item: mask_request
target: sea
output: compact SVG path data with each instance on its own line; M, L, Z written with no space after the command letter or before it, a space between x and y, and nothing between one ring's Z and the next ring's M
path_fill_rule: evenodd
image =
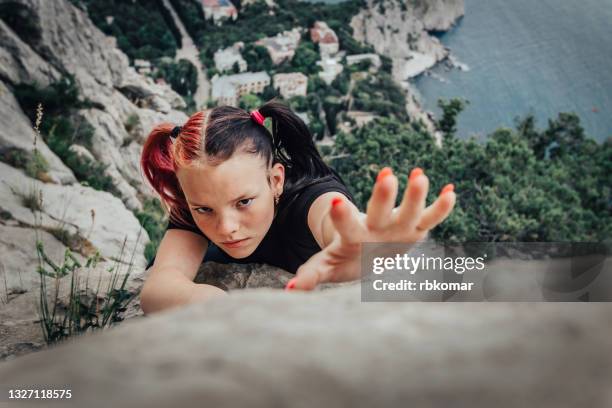
M453 29L438 36L460 63L467 65L468 71L446 68L441 63L428 75L421 75L412 81L418 90L424 107L438 115L437 99L459 97L469 100L469 105L458 117L458 136L463 138L474 136L480 139L499 127L513 127L517 118L534 113L540 128L546 128L549 118L556 118L559 112L576 112L587 134L600 142L612 136L612 0L465 0L465 15Z
M574 112L580 116L582 125L589 136L601 142L612 135L612 0L465 0L465 16L448 32L436 34L457 60L468 67L468 71L453 69L449 70L441 63L428 74L412 79L425 109L440 114L437 104L438 99L458 97L466 99L470 102L458 118L458 136L464 138L472 136L482 139L499 127L513 127L517 118L534 113L539 128L546 128L549 118L556 118L559 112ZM327 0L329 4L340 0Z

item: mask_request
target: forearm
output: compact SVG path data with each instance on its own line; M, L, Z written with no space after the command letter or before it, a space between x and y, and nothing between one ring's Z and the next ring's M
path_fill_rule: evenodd
M189 304L202 302L216 297L226 295L226 292L221 289L214 286L203 284L199 284L175 277L159 278L157 280L145 283L141 295L141 306L145 314L149 314L168 309Z

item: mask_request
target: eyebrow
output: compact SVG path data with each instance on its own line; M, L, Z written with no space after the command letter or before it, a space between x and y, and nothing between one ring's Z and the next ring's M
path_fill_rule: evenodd
M247 194L242 194L242 195L236 198L229 201L229 203L230 203L241 200L246 198L250 198L255 196L257 194L253 194L245 193ZM205 204L189 203L190 206L195 207L209 207Z

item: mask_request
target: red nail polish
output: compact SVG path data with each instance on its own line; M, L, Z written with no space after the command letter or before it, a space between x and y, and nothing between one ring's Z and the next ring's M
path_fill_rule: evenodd
M332 199L332 207L334 207L341 203L342 201L342 199L338 197L336 197Z
M295 288L295 282L296 278L292 278L287 284L285 288L285 290L291 290Z
M448 184L441 190L440 195L442 195L448 192L450 192L454 191L454 186L451 182L451 184Z
M384 167L379 173L377 177L376 182L379 182L386 177L392 174L392 169L389 167Z
M424 173L422 169L418 167L415 167L411 172L409 177L409 181L413 181L416 178Z

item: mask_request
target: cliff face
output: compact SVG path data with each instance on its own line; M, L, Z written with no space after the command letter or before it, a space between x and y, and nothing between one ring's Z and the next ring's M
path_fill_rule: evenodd
M152 194L143 182L139 169L139 157L144 139L154 124L164 121L183 123L187 116L176 109L185 107L184 100L167 86L161 86L142 76L129 66L128 58L116 47L115 40L99 31L85 13L66 0L0 0L0 156L8 162L0 162L0 279L0 310L3 316L0 322L0 342L4 345L28 340L18 334L31 329L40 333L35 311L22 306L36 304L39 277L36 272L37 258L35 242L40 239L55 261L61 260L67 245L80 257L98 250L108 262L102 262L100 270L108 269L111 260L119 256L125 238L127 255L135 248L133 277L137 279L144 269L144 246L149 240L132 211L142 209L142 200ZM72 145L69 149L105 167L104 173L111 178L117 197L81 184L70 169L39 137L36 141L36 149L48 165L44 177L37 180L27 175L22 167L6 158L8 153L20 158L32 153L36 136L31 122L17 102L14 91L19 84L28 84L43 88L67 76L73 76L81 100L88 100L87 108L80 109L73 114L93 126L93 134L90 146ZM32 211L32 198L42 194L42 205L36 217ZM75 245L62 240L61 236L74 238ZM132 122L131 130L127 130L127 122ZM36 225L41 229L35 234Z
M464 14L464 0L442 0L409 2L405 0L380 1L368 0L367 7L354 17L351 22L354 33L354 38L373 46L377 53L387 56L393 60L393 75L396 80L402 81L421 73L448 56L448 50L442 45L438 39L427 33L432 30L447 31L457 19Z
M432 134L436 134L433 120L421 108L407 80L422 73L449 56L449 50L444 47L439 40L428 33L428 31L446 31L464 14L464 0L392 0L388 1L368 0L367 7L351 19L354 39L372 45L378 53L391 58L393 65L392 77L407 91L407 110L411 118L423 121Z

